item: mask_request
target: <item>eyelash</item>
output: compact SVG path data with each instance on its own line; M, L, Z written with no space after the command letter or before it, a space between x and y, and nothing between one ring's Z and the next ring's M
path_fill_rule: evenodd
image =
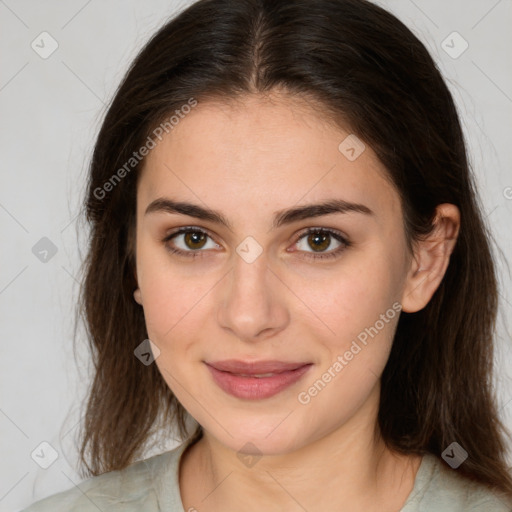
M317 260L337 258L345 249L351 246L351 244L346 238L336 231L324 228L308 228L307 230L298 235L294 243L295 245L303 238L310 234L328 234L341 243L342 245L336 249L326 253L312 253L306 252L306 254L300 256L301 258ZM165 237L161 242L165 244L166 250L173 254L190 258L202 257L200 253L206 252L201 250L193 251L184 251L168 245L169 241L180 234L197 232L202 233L212 239L208 232L198 227L189 226L181 228Z

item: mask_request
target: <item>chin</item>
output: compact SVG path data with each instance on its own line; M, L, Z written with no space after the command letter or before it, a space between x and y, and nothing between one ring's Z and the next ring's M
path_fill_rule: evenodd
M240 454L257 455L280 455L291 452L301 447L307 443L303 432L295 432L289 423L287 426L287 420L283 421L283 417L277 420L273 417L266 422L260 417L256 421L242 420L238 416L232 423L224 421L223 425L227 432L223 429L216 425L211 434L221 443L230 449Z

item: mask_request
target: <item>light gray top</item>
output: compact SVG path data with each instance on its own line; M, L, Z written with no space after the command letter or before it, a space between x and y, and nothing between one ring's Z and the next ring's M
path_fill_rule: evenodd
M181 499L178 476L180 457L189 443L185 442L172 450L134 463L123 470L110 472L87 479L74 487L41 500L20 512L158 512L185 512ZM506 504L505 498L500 498L489 490L464 478L434 455L428 453L423 458L417 473L413 489L400 512L512 512L512 506Z

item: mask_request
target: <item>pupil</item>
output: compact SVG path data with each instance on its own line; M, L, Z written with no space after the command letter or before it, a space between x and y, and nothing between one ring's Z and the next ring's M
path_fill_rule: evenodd
M312 247L315 251L320 250L320 251L326 249L329 245L329 236L331 235L325 234L318 233L310 235L308 241L313 243L316 247Z
M190 247L193 248L200 248L204 245L205 241L205 237L204 233L198 232L190 232L185 234L185 241L188 246L190 241L192 245L196 245L195 247ZM198 243L199 245L198 247L197 245Z

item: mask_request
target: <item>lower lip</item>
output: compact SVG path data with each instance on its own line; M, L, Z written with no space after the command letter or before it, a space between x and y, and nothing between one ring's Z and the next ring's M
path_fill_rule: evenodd
M215 381L221 389L233 396L243 399L255 400L268 398L275 395L294 384L309 370L312 364L309 364L296 369L273 375L274 376L260 378L254 377L244 377L227 372L219 370L209 365L207 365Z

